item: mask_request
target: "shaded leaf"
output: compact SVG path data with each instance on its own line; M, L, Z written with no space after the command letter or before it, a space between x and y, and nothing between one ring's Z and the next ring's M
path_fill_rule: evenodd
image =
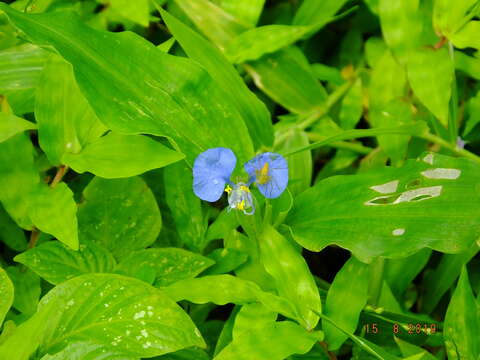
M8 276L6 271L0 268L0 294L3 294L0 298L0 328L6 315L13 303L14 297L14 288L12 282Z
M36 274L31 271L19 268L21 266L9 266L6 270L14 286L15 292L13 307L18 310L18 311L27 315L32 315L36 311L41 292L40 285L40 279Z
M23 132L27 130L36 129L36 125L35 124L18 117L12 114L8 114L0 111L0 142L7 140L18 133Z

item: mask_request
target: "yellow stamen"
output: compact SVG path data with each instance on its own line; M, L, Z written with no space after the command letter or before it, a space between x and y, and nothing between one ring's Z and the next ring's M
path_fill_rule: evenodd
M244 211L242 210L245 210L245 200L242 200L239 204L238 202L237 209Z
M249 188L247 186L243 185L241 185L240 188L240 190L247 192L250 192Z
M232 187L231 189L230 185L227 184L226 189L225 187L225 192L229 194L232 190Z
M261 170L256 170L257 180L256 182L261 185L265 184L270 180L270 176L268 176L269 167L269 163L265 163Z

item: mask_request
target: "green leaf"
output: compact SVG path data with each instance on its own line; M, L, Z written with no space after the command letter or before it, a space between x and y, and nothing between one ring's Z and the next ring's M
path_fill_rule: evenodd
M92 341L91 342L83 341L69 343L65 348L53 355L47 354L40 359L41 360L95 360L99 359L106 360L138 360L138 357L127 357L121 352L117 351L113 348L105 349L104 345L98 344Z
M213 360L261 360L265 359L274 360L282 360L293 354L303 354L309 351L317 341L321 341L323 337L323 333L319 332L308 332L297 324L287 321L269 324L261 328L245 332L236 338L217 355Z
M445 342L449 359L477 359L480 354L480 345L478 341L478 334L480 331L480 326L478 318L476 315L476 301L469 282L467 270L463 267L456 289L450 301L447 311L444 324L445 328L444 332Z
M297 312L302 320L302 325L309 330L313 329L316 325L319 317L310 310L321 311L321 304L319 292L312 275L305 260L295 247L272 227L269 226L264 228L258 239L260 247L260 258L266 270L274 279L279 295L289 300L295 305Z
M367 302L369 282L369 266L352 257L344 265L337 274L328 291L324 313L332 319L337 324L347 332L354 333L358 323L361 310L363 309ZM339 330L326 321L323 321L323 329L325 333L325 341L329 344L329 349L334 350L338 349L348 337L345 333Z
M480 49L480 39L478 35L480 28L480 21L476 20L467 23L462 29L451 36L450 38L454 45L458 48L465 48L469 47L473 48Z
M312 25L316 32L317 31L333 19L336 12L341 9L343 5L348 1L344 0L327 0L323 1L311 0L305 0L300 7L295 15L293 22L293 25Z
M98 176L109 179L135 176L150 170L168 165L184 158L183 154L172 150L158 142L146 136L138 135L124 135L111 132L88 145L79 154L65 154L62 160L77 172L82 173L88 171Z
M289 173L289 183L288 187L294 196L305 190L310 186L312 178L313 166L312 154L311 151L306 151L293 155L288 159ZM294 127L287 130L288 134L282 144L277 150L283 151L295 149L304 146L309 145L310 142L306 133Z
M431 313L444 295L452 286L460 274L462 269L480 250L478 243L474 243L469 248L458 254L443 254L441 259L436 268L432 272L426 273L422 284L424 288L424 296L422 300L422 311L426 313Z
M95 30L84 25L74 13L59 11L36 15L24 14L13 10L4 4L0 4L0 9L6 12L10 20L35 43L53 46L66 60L72 64L78 85L101 121L110 128L121 133L130 134L146 133L168 137L177 148L187 156L187 160L191 164L199 153L209 148L224 146L232 148L241 163L251 158L253 149L247 128L223 90L219 88L205 70L191 60L166 54L144 39L132 33L107 33Z
M149 23L150 13L149 0L137 0L133 2L129 0L102 0L101 2L108 6L110 10L124 18L141 25L147 27Z
M160 248L156 249L152 248L134 252L125 258L118 264L117 272L135 277L143 269L147 267L152 268L155 274L154 286L160 287L167 286L180 280L193 278L215 263L206 257L178 248Z
M36 129L36 125L35 124L18 117L12 114L8 114L0 111L0 142L7 140L18 133L23 132L27 130Z
M211 259L216 263L204 272L205 275L211 275L222 274L227 273L236 269L247 261L248 255L242 252L232 249L224 248L220 248L211 252L208 256Z
M189 248L193 250L201 251L207 244L205 237L206 229L207 225L202 211L201 200L196 196L192 190L193 179L192 170L185 162L179 162L164 169L163 176L164 174L165 198L174 221L176 229L183 243Z
M0 233L0 240L4 242L7 246L13 250L20 252L26 250L27 246L27 242L25 234L21 228L19 228L6 212L0 204L0 227L2 230Z
M248 281L229 275L215 275L198 278L178 281L163 289L166 294L175 301L186 300L198 304L202 304L210 302L219 305L224 305L228 303L232 303L241 305L254 302L260 302L270 309L292 319L296 319L295 311L289 301L285 299L263 291L254 282Z
M307 32L309 28L302 26L276 25L266 25L245 31L230 41L225 49L225 55L231 62L237 64L258 59L264 55L274 52L294 43L303 37Z
M77 214L77 205L73 198L73 193L65 183L59 183L56 187L52 188L45 185L39 185L30 195L30 204L29 215L36 227L43 232L50 234L74 250L78 250L78 230L76 212Z
M257 87L259 88L275 101L290 111L296 113L308 113L322 107L327 97L326 92L321 85L315 78L310 68L299 62L294 49L284 49L275 53L268 55L261 59L249 63L244 66L252 77Z
M462 24L467 14L476 4L476 0L459 0L453 4L447 0L437 0L434 2L433 13L433 23L436 31L447 36L448 37L455 33Z
M362 83L360 78L355 81L355 82L351 88L347 93L343 100L339 116L340 124L343 129L347 130L355 128L357 124L360 120L362 116L363 105Z
M84 241L80 245L78 251L74 251L59 242L53 241L47 242L16 256L14 260L26 266L47 281L55 285L77 276L88 273L104 273L113 272L116 264L114 258L107 250L95 243Z
M33 225L28 213L30 200L27 194L38 186L40 179L34 164L34 149L29 139L26 135L21 133L14 136L8 140L0 143L0 200L8 213L19 226L25 229L32 229Z
M0 294L3 294L0 298L0 328L6 315L13 303L14 297L14 288L12 282L8 276L6 271L0 268Z
M286 222L291 228L295 240L310 251L319 251L329 244L336 244L351 251L359 259L367 261L376 256L394 257L407 256L425 247L446 253L458 252L468 249L478 236L478 219L475 207L479 196L476 188L480 175L477 167L472 160L451 158L437 154L428 153L423 155L419 161L409 160L403 168L386 168L357 175L332 177L319 182L313 187L298 196L287 218Z
M199 62L209 73L214 78L217 83L225 92L243 118L247 126L251 137L256 148L258 148L262 145L269 146L273 145L273 128L270 119L270 115L266 107L248 88L243 80L232 65L228 61L219 49L165 11L161 11L162 16L169 29L185 51L189 57Z
M409 81L414 93L425 106L445 125L448 123L448 113L454 69L453 64L449 56L447 49L443 48L436 50L425 48L410 53L407 64L407 72Z
M244 23L240 20L235 18L223 9L212 2L207 0L174 0L175 2L198 28L215 44L220 48L224 48L229 41L236 36L247 29L249 25Z
M175 304L160 291L138 280L111 274L86 274L70 280L56 287L41 300L38 312L34 317L23 324L17 330L0 348L0 353L25 332L23 328L27 327L39 317L47 313L46 326L40 333L41 343L38 351L40 356L57 351L69 344L78 341L90 341L102 346L103 350L120 352L124 357L153 357L192 346L205 346L201 336L191 320L182 309Z
M52 56L46 65L36 92L35 111L35 117L39 127L38 133L40 145L52 164L57 165L62 164L62 156L66 153L78 153L90 142L101 136L107 129L99 121L78 87L74 77L71 65L57 56Z
M33 111L34 107L35 89L38 83L45 63L47 59L48 53L39 47L28 44L24 44L0 51L0 93L7 96L8 101L16 114L21 114Z
M133 251L145 248L153 243L158 235L161 227L161 216L153 194L141 178L135 177L125 179L107 180L95 177L85 189L83 193L84 200L80 206L78 216L80 239L85 239L97 242L110 251L118 258L124 257Z
M417 360L433 360L437 359L436 357L422 348L415 345L413 345L399 338L395 337L395 341L400 349L401 351L403 356L406 357L415 355L419 354L423 355Z
M460 51L456 51L454 56L455 60L455 65L456 69L460 70L477 80L480 80L480 59L468 55Z
M255 26L262 12L265 0L248 0L244 1L230 0L217 0L220 6L228 13L232 14L236 18L250 25Z
M276 321L277 317L277 313L271 311L264 305L260 303L254 303L248 304L242 306L240 310L237 314L235 318L234 326L232 331L232 335L233 339L240 337L244 333L252 331L253 329L257 330L265 326L270 325Z
M25 269L21 269L20 266L9 266L6 270L14 286L15 292L13 307L23 314L32 315L36 310L41 291L40 284L40 279L34 272Z

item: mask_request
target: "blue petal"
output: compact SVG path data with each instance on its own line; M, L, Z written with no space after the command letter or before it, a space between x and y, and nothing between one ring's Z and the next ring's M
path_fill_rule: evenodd
M268 152L257 155L255 158L245 163L244 167L250 178L248 182L256 182L259 190L266 198L275 198L281 195L288 185L288 165L286 160L280 154ZM261 171L266 163L268 163L268 181L262 184L259 183L259 179L257 179L257 173Z
M193 189L196 196L203 200L211 202L215 202L221 197L225 187L236 165L236 157L231 149L219 147L215 148L209 149L199 154L195 160L193 168Z

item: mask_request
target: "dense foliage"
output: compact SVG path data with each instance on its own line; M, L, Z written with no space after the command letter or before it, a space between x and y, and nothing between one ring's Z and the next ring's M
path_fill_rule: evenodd
M439 359L478 360L480 356L480 156L480 0L19 0L0 3L0 360L135 360L150 358L166 360Z

